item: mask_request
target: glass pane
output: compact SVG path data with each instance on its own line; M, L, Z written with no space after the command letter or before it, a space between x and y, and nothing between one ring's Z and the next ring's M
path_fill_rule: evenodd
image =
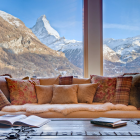
M63 75L71 75L81 77L83 77L83 34L82 25L83 21L82 17L83 1L81 0L1 0L0 3L0 75L5 74L5 73L10 74L14 77L36 76L43 77L52 77L60 74Z
M124 73L136 73L140 72L140 20L140 0L103 0L103 49L104 65L103 63L104 69L104 75L107 76L115 76L120 75Z

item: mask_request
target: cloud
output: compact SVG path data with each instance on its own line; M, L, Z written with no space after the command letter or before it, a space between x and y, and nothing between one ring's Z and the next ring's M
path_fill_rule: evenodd
M140 30L140 27L136 26L125 25L119 24L103 24L103 28L115 28L119 29L132 30Z

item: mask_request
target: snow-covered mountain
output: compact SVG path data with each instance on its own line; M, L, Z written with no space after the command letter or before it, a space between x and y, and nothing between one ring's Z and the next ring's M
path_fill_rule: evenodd
M74 40L68 40L64 38L66 37L60 37L59 33L54 29L51 26L48 20L47 21L45 14L37 19L36 24L31 28L32 32L36 35L41 42L49 47L54 50L65 52L65 54L69 61L73 63L75 65L81 68L83 67L83 53L81 56L81 52L83 52L83 42ZM80 62L81 63L76 63L78 62L77 61ZM74 60L78 60L76 61Z
M104 75L109 75L111 76L125 73L130 72L128 73L139 72L140 70L140 66L139 62L140 58L140 36L136 36L134 37L123 39L118 39L116 40L111 38L107 39L104 40L104 46L105 46L114 51L117 56L118 56L119 60L119 61L112 61L108 59L104 59ZM111 53L107 52L106 53L104 48L104 54L106 54L106 56L110 57Z
M63 51L67 49L77 49L82 48L82 44L83 45L81 41L72 40L68 40L64 38L66 37L60 37L59 33L54 29L51 26L48 20L47 20L45 15L42 16L37 19L37 20L35 25L31 28L32 32L36 35L41 42L49 47L54 50L59 50Z
M52 49L40 42L40 41L31 30L31 29L27 28L23 22L19 19L5 12L1 11L0 12L0 75L7 73L11 74L14 77L32 76L35 75L40 77L44 76L48 77L55 76L60 74L69 75L78 75L80 78L82 75L82 70L71 63L70 63L63 52L60 52ZM53 32L53 30L53 29L48 30L56 36L54 37L59 38L59 36L57 36L57 32Z
M120 56L114 51L105 44L103 44L103 59L106 60L113 62L122 62L120 60Z
M117 40L110 38L111 39L106 39L104 40L104 44L106 45L114 51L119 55L120 55L120 60L124 62L130 62L134 60L138 57L140 56L140 36L135 36L137 37L133 37L124 39L117 39Z

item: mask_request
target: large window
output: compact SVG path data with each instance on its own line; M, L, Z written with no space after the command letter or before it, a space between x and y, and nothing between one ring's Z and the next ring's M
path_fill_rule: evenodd
M83 77L83 29L82 31L83 21L82 17L83 13L83 0L20 0L1 0L0 3L0 75L7 73L12 75L14 77L35 76L44 77L42 76L50 77L58 75L71 75L81 77Z
M139 72L140 70L140 0L103 0L103 56L104 60L103 64L104 68L103 69L104 75L109 76L115 76L120 75L124 73L132 73Z

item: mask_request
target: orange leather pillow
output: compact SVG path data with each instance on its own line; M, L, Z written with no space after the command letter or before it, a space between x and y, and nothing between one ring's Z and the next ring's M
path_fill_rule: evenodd
M39 104L43 104L50 103L52 101L53 91L53 85L46 85L48 86L42 85L37 85L35 86L37 97L37 99Z
M76 104L78 103L77 98L78 85L53 85L53 95L51 103L54 104Z

